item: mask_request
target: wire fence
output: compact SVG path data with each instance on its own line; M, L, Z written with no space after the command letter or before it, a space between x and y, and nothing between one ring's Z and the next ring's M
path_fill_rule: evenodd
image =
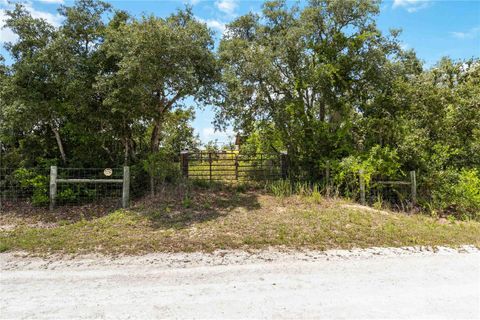
M49 170L44 168L0 168L0 210L7 210L20 207L37 206L47 206L49 202L48 194Z
M59 168L56 172L55 205L62 206L76 206L90 204L98 204L114 208L122 206L122 184L117 182L123 179L123 168ZM52 202L51 187L52 175L52 169L40 168L0 168L0 210L5 211L21 208L32 207L45 208L51 206Z
M131 180L129 168L25 168L0 168L0 210L4 211L26 206L44 208L58 206L81 206L89 204L101 205L115 208L128 206L131 185L133 197L143 197L149 189L154 196L156 187L158 191L189 181L229 183L234 182L265 182L289 178L288 169L288 159L286 154L240 154L235 151L223 151L217 152L199 151L190 153L184 152L166 165L164 160L155 165L155 177L140 167L133 167ZM388 177L374 176L366 182L361 172L351 172L345 176L326 165L324 172L320 172L320 186L323 186L322 192L328 196L345 196L364 204L395 209L404 211L416 205L416 178L414 170L408 174L399 174L389 181Z
M123 177L123 168L58 168L57 177L57 189L55 203L57 205L82 205L88 203L96 203L100 201L108 203L110 205L120 206L122 197L122 184L117 182L112 182L115 180L122 181Z
M412 173L410 173L410 177L406 176L398 178L392 181L388 181L377 179L372 181L366 191L366 195L365 204L373 205L375 207L387 207L399 211L406 211L416 205L416 177L414 173L412 181Z

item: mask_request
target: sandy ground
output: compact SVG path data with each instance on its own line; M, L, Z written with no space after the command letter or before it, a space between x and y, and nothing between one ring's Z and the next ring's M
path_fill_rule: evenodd
M319 252L311 251L299 252L270 250L247 253L242 251L218 251L212 254L193 253L189 254L154 254L138 257L111 258L94 256L77 258L51 257L47 260L38 258L20 257L15 254L0 254L1 266L0 291L0 318L5 319L43 318L54 319L78 318L84 319L219 318L431 318L480 319L480 251L471 247L464 247L460 250L441 248L435 252L424 248L382 249Z

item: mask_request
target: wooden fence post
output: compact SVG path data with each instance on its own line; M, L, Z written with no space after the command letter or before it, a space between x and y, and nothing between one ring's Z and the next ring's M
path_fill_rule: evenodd
M326 174L325 172L326 178L325 176L326 184L326 194L328 198L330 195L330 163L327 159L326 166Z
M50 207L49 205L50 210L53 210L55 206L57 190L57 175L58 171L57 166L51 166L50 169L50 181L49 185Z
M208 153L209 165L209 181L212 182L212 153L210 152Z
M414 206L416 205L417 197L417 186L416 177L416 173L413 169L413 171L410 171L411 187L411 191L412 205Z
M288 155L287 151L281 151L280 155L281 167L281 175L282 179L287 179L288 175Z
M129 204L130 183L130 173L129 166L125 166L123 167L123 171L122 200L122 208L128 208Z
M189 170L189 152L188 150L185 150L181 151L181 161L182 171L182 175L184 178L188 178ZM201 153L200 154L201 156Z
M359 170L359 174L360 192L360 196L361 204L364 205L365 205L366 202L365 197L365 183L364 174L363 170Z
M238 158L238 154L235 154L235 179L238 180L239 178L239 174L238 170L239 166Z

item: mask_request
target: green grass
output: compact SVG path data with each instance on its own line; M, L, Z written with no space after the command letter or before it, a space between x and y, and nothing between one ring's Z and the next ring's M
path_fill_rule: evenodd
M62 253L75 253L138 254L151 252L210 251L217 249L257 249L274 246L315 249L362 248L376 246L410 246L417 245L434 246L443 245L454 246L470 244L480 247L480 223L473 221L451 221L419 215L408 215L366 208L343 200L326 199L313 192L303 196L287 196L277 197L259 192L217 191L200 189L188 192L188 198L176 191L155 199L145 199L136 203L131 210L119 210L100 217L93 216L89 219L58 220L45 226L31 221L25 223L23 218L12 213L5 215L0 223L16 226L0 232L0 251L22 250L37 254Z

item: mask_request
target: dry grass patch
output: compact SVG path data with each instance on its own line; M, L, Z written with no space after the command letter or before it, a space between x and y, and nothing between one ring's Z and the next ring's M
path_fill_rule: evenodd
M480 247L480 223L474 221L445 223L436 219L420 215L407 215L385 211L373 210L337 199L311 199L307 197L292 196L280 198L258 192L213 191L208 189L200 189L188 194L173 192L154 199L146 198L138 202L129 211L121 210L88 219L54 220L47 226L20 223L8 229L0 229L0 250L25 250L36 254L57 253L83 253L98 252L110 254L137 254L159 251L211 251L217 249L256 249L271 246L281 246L291 248L327 249L338 248L347 249L355 247L425 245L429 246L444 245L454 246L468 244Z

